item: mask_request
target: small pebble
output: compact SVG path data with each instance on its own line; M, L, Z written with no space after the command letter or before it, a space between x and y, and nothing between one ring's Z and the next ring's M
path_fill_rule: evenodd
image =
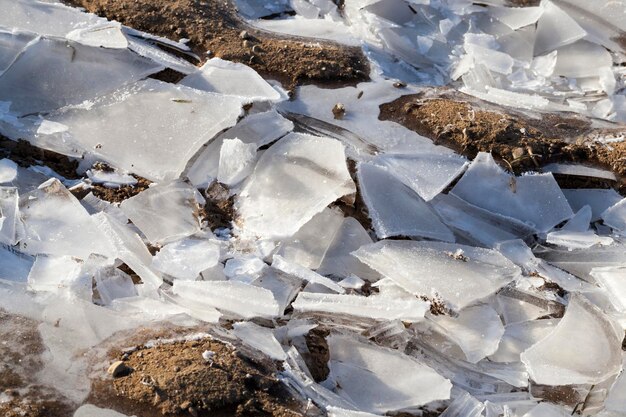
M345 116L346 110L345 106L341 103L338 103L333 107L332 112L334 116L334 119L341 119Z
M396 81L398 82L394 82L393 85L396 88L403 88L407 86L407 84L406 83L401 81Z
M129 375L132 371L132 368L128 366L122 361L115 361L108 369L108 373L114 377L112 378L117 378Z
M248 40L244 40L242 43L243 47L245 48L249 48L250 46L250 42Z
M249 35L247 31L243 30L244 31L241 31L239 35L241 39L249 39Z

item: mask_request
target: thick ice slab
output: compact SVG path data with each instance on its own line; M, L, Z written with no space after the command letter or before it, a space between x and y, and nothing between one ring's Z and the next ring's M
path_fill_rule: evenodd
M175 280L173 288L173 292L181 298L181 304L185 306L185 300L216 308L244 318L261 317L274 317L280 314L278 305L271 291L263 288L233 281L187 281Z
M316 214L333 201L356 190L348 172L344 148L340 142L332 139L292 133L275 144L262 155L253 173L244 184L243 188L236 202L236 207L241 219L242 228L245 234L268 238L288 237L294 234Z
M574 294L571 298L565 314L563 318L552 333L522 353L520 358L526 367L531 378L539 384L552 385L585 384L595 384L600 382L619 371L621 367L621 342L624 334L618 334L614 325L603 312L581 296ZM595 358L591 362L588 358Z
M286 355L280 344L275 337L272 330L268 328L260 326L250 322L240 322L238 323L234 323L232 333L240 339L246 344L264 353L273 359L280 360L286 360Z
M333 334L327 338L330 352L330 380L337 384L336 392L341 396L357 405L360 411L375 413L384 413L410 407L422 405L435 400L447 399L450 395L451 383L427 366L397 351L362 342L349 335Z
M494 353L497 349L505 330L498 314L494 309L487 305L479 305L466 308L460 311L458 317L453 317L442 315L438 316L434 316L430 319L440 328L438 330L459 345L465 354L467 361L471 363L476 363L485 357Z
M149 79L119 90L107 96L95 100L89 109L76 108L51 115L47 119L67 126L67 131L62 133L62 138L72 143L95 158L108 162L115 166L155 181L178 178L188 161L205 143L222 130L235 124L241 112L241 103L239 99L205 92Z
M621 234L626 234L626 198L620 201L603 212L601 216L605 224L609 226L617 232Z
M122 210L128 217L151 242L170 242L193 234L200 231L200 225L197 213L196 190L182 180L155 185L145 190L135 196L124 201L120 206Z
M301 292L292 304L294 310L305 312L322 312L334 314L346 314L359 317L373 318L379 320L399 320L410 322L423 320L425 312L429 310L430 304L417 298L407 299L394 299L390 297L374 296L367 297L358 295L336 294L326 294Z
M200 90L234 96L240 97L248 102L257 101L276 101L282 98L281 94L263 79L258 73L248 66L238 63L223 60L219 58L212 58L205 63L197 72L189 75L182 80L180 84Z
M220 257L220 246L218 242L204 239L197 239L192 237L176 241L166 245L155 255L152 261L152 266L161 272L180 279L191 280L195 280L201 272L216 265Z
M438 218L422 198L411 189L401 182L385 169L368 163L361 163L358 168L359 187L377 235L381 239L397 236L404 236L418 238L427 238L451 242L455 241L454 235Z
M94 97L109 93L124 85L132 83L163 69L163 67L126 49L94 48L70 41L47 38L40 38L28 45L7 70L0 75L0 95L3 101L11 102L10 111L18 115L22 115L54 110L72 104L79 104ZM46 72L41 72L41 68L46 68Z
M459 309L491 294L520 275L520 269L496 251L456 244L386 240L362 247L354 253L359 259L413 294L443 299L455 308Z
M487 210L523 221L534 227L538 232L546 232L559 223L572 217L573 213L565 197L551 174L532 174L516 177L506 173L495 162L490 154L484 153L479 153L465 174L453 189L451 193L470 203Z
M20 242L20 247L23 252L30 254L44 254L61 256L66 255L86 259L93 253L108 256L113 255L113 248L107 239L96 227L92 219L75 197L63 185L59 180L51 179L43 184L36 190L21 197L20 202L20 214L24 227L24 237Z

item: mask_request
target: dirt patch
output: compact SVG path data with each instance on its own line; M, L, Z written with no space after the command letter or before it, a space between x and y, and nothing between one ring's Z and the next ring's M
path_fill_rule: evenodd
M121 360L133 370L129 375L112 380L102 380L94 384L90 401L110 406L113 402L120 411L131 412L143 417L160 415L173 416L272 416L281 417L302 415L298 411L299 404L289 397L285 387L274 376L278 370L274 362L267 360L253 360L234 347L220 341L207 338L202 340L170 342L148 347L142 345L127 353L119 352L111 361Z
M328 365L330 357L329 348L325 338L330 334L330 329L320 326L318 326L310 330L305 337L306 344L309 352L301 354L313 378L317 382L324 381L328 376L330 371Z
M229 191L228 187L216 181L210 184L206 190L200 190L206 201L205 205L200 210L199 215L202 221L206 221L211 230L218 228L231 228L236 214L234 206L234 196L229 196Z
M139 181L134 185L127 185L116 188L112 188L106 187L100 184L94 184L87 190L92 192L97 197L102 200L113 203L120 203L125 200L134 196L147 189L152 184L151 181L133 174L133 176Z
M394 121L431 139L436 143L449 147L470 158L474 158L478 152L489 152L506 168L518 174L525 171L534 170L548 163L557 162L576 162L610 169L622 178L626 176L626 142L613 143L610 147L591 140L599 135L626 133L626 128L606 129L593 129L589 121L576 115L554 114L545 114L542 119L537 120L512 111L490 110L473 98L457 93L455 97L447 97L445 91L438 97L427 97L423 94L405 96L381 106L380 119ZM622 180L620 186L622 192L626 191L626 181Z
M34 165L45 165L52 169L57 173L68 179L75 179L80 178L76 171L79 162L64 155L36 147L24 140L14 141L0 135L0 156L3 158L8 158L12 160L22 167L28 167Z
M189 45L193 51L203 59L207 58L207 50L214 56L249 65L265 77L277 79L290 88L301 82L310 82L329 85L342 85L367 80L369 71L369 65L360 48L344 46L329 42L290 39L255 29L249 26L239 18L231 2L220 0L65 0L67 4L83 7L89 11L137 29L176 40L183 38L190 39Z

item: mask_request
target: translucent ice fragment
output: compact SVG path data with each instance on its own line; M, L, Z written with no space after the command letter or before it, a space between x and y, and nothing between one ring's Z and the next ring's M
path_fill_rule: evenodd
M50 38L41 38L36 41L31 42L7 70L0 77L0 96L5 101L11 102L10 111L21 115L54 110L72 104L78 104L93 97L108 93L124 85L129 84L161 70L163 67L126 49L93 48L75 42ZM41 73L41 68L46 68L45 72Z
M220 131L235 124L241 112L241 102L237 98L223 96L149 79L118 90L110 95L97 99L90 109L75 108L51 115L46 119L64 124L70 129L64 135L99 159L109 162L115 166L153 180L159 181L178 178L189 160L201 147ZM109 123L113 118L117 123Z
M214 266L218 263L220 255L220 246L218 242L202 239L186 238L166 245L155 255L152 261L152 266L161 272L180 279L195 280L202 271Z
M271 2L267 2L266 0L236 0L235 3L240 14L249 19L258 19L275 14L279 14L290 9L290 4L289 0L279 0Z
M429 310L429 303L416 298L408 299L396 299L380 296L373 296L367 297L358 295L336 294L328 294L301 292L292 304L294 310L306 312L322 312L334 314L344 314L381 320L393 320L397 319L408 322L413 322L423 320L425 312Z
M247 179L235 204L241 219L243 229L246 234L269 238L287 237L293 235L316 214L333 201L356 190L347 168L344 147L339 141L327 138L292 133L277 142L261 156L253 174Z
M534 54L539 55L572 43L582 38L587 34L573 18L551 1L547 1L541 5L545 9L537 23L537 28L536 39L534 49Z
M22 225L19 213L19 197L17 188L11 187L0 187L0 243L11 245L15 245L21 237L22 229Z
M569 249L585 249L597 245L609 245L613 243L613 238L606 236L599 236L592 231L579 232L564 230L558 230L547 234L546 242L552 244L565 247Z
M301 289L302 285L302 281L295 277L281 272L272 268L266 268L263 272L261 276L252 282L251 284L271 291L279 306L279 311L282 312L286 309Z
M0 245L0 282L3 280L7 281L22 282L26 282L34 260L32 257L24 255L9 248Z
M616 310L623 313L626 312L626 266L616 266L612 267L596 267L591 270L590 275L595 278L597 282L606 292L607 296Z
M521 360L525 364L531 378L538 384L551 385L586 384L596 384L618 372L621 367L621 342L624 336L618 334L614 325L603 312L580 295L573 294L564 316L551 334L532 346L521 354ZM571 348L576 345L576 349Z
M456 244L433 242L422 242L386 240L362 247L354 253L359 259L413 294L440 298L459 309L491 294L520 275L520 269L496 251Z
M133 197L122 202L120 208L151 242L162 242L173 241L193 234L201 230L197 214L196 190L181 180L156 185L145 190Z
M374 414L340 408L338 407L330 406L326 408L329 417L378 417L380 414Z
M421 197L408 187L402 183L385 169L368 163L360 163L358 171L359 186L375 230L378 237L382 239L395 236L405 236L419 238L427 238L451 242L455 240L454 235L439 219Z
M450 192L472 204L490 211L521 220L536 228L540 232L546 232L559 223L572 217L573 213L565 197L551 174L532 174L516 177L506 173L497 165L489 153L479 153L465 174Z
M280 344L276 339L271 329L259 326L250 322L233 323L233 334L243 341L246 344L262 352L270 357L270 358L278 360L286 360L286 355Z
M0 30L0 74L10 66L18 55L19 55L26 45L34 39L37 36L34 34L15 32Z
M588 205L586 205L576 212L576 214L561 227L560 230L563 230L575 232L584 232L588 230L591 222L592 214L592 208Z
M563 312L563 307L561 304L541 298L536 295L513 288L506 287L496 295L496 306L504 321L507 326L511 324L534 320L540 317Z
M13 181L17 175L17 164L9 159L5 158L0 160L0 183L5 183Z
M298 264L287 261L277 254L273 258L272 267L285 273L296 277L312 284L318 284L338 293L344 293L345 289L332 280Z
M498 347L497 351L489 356L490 360L496 362L519 362L521 353L554 331L555 326L559 323L559 319L547 319L543 320L536 320L510 324L505 327L505 331Z
M591 221L596 221L600 219L601 215L604 211L618 202L623 198L613 189L563 189L562 191L571 207L575 211L579 211L583 206L588 205L591 207L592 213Z
M281 94L277 91L255 71L251 68L242 64L223 60L219 58L213 58L208 61L195 73L189 75L182 80L180 84L200 90L241 97L248 101L276 101L282 98Z
M243 256L237 256L228 260L227 261L224 268L224 275L228 277L230 280L248 283L252 282L261 276L261 275L269 266L261 259L253 255L245 255Z
M472 396L468 392L463 392L460 396L456 397L441 415L441 417L480 417L485 407L485 405Z
M173 292L180 297L183 304L187 300L216 308L244 318L261 317L274 317L280 315L279 306L271 291L263 288L233 281L187 281L175 280L173 287Z
M85 173L91 182L97 184L102 184L106 187L113 188L118 188L125 185L136 185L138 181L136 178L131 175L121 172L115 170L111 171L107 171L96 169L90 169Z
M488 10L489 14L508 26L512 29L515 30L528 25L533 24L539 19L543 12L543 7L490 7Z
M130 276L117 268L111 267L107 267L97 270L94 276L95 287L99 295L100 301L103 305L110 305L113 301L117 299L137 296L137 290Z
M622 234L626 234L626 197L620 201L603 212L601 216L605 224L609 226L617 232Z
M566 409L564 407L546 402L538 404L533 408L529 411L522 416L524 417L567 417L572 414Z
M435 316L431 318L440 328L437 330L442 330L446 336L458 344L465 354L467 361L471 363L476 363L485 357L494 353L497 349L505 330L499 316L495 310L487 305L479 305L462 309L457 317L452 317L443 315Z
M66 36L66 38L80 43L87 46L107 48L114 48L123 49L128 47L129 43L124 34L121 25L117 22L107 22L83 29L76 29L70 32Z
M371 413L382 413L422 405L432 401L446 399L450 396L451 383L427 366L412 358L397 351L362 342L349 335L334 334L327 338L330 354L330 379L337 384L336 392L341 396L357 405L359 410Z
M385 154L378 157L371 162L375 164L389 169L388 170L405 184L419 194L422 199L429 201L442 191L457 177L462 173L468 164L467 159L455 154L447 154L445 155L424 153L426 154L408 155L401 155Z
M256 143L245 143L238 139L225 139L220 150L220 158L217 179L220 183L224 184L230 187L236 185L249 175L254 170L254 162L256 161L257 147Z
M99 408L91 404L81 405L81 407L75 411L73 417L127 417L127 415L120 413L110 409Z
M599 76L603 68L612 68L613 62L611 55L603 46L584 40L580 40L572 44L564 46L558 49L557 59L554 74L565 77L578 78Z
M626 370L622 367L622 371L612 386L606 399L604 403L606 409L616 412L622 413L626 414Z
M71 194L59 180L52 179L42 184L36 190L22 196L20 203L20 213L24 228L25 237L20 241L20 247L23 252L31 254L67 255L86 259L93 253L108 256L113 255L113 248L106 238L96 227L91 217L76 198Z
M40 291L59 292L71 287L74 282L80 278L83 262L78 259L67 256L56 257L38 256L35 261L28 277L28 287L34 291Z

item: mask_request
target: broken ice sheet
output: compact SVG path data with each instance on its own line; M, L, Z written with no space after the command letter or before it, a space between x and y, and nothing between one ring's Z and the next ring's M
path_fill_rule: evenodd
M605 224L611 227L615 231L622 234L626 234L626 197L620 201L603 212L601 216Z
M262 78L255 70L241 63L236 63L216 58L212 58L194 73L187 76L179 84L204 91L240 97L247 102L258 101L277 101L284 97Z
M311 284L321 285L337 293L344 293L345 289L332 280L317 273L296 263L287 261L279 255L275 255L273 258L272 267L287 274L292 275Z
M79 103L110 92L122 86L139 80L163 69L163 67L126 49L94 48L70 41L47 38L40 38L29 44L8 69L0 75L0 95L3 101L11 102L10 109L12 113L22 115L54 110L69 105ZM41 73L41 68L46 68L45 72ZM107 127L113 126L108 122Z
M564 316L551 334L532 346L521 354L521 360L525 364L530 376L536 383L547 385L596 384L617 373L621 367L621 345L624 334L618 334L615 326L603 312L580 295L572 294Z
M128 416L115 411L110 409L99 408L93 405L89 404L85 404L76 410L73 417L128 417Z
M17 188L11 187L0 187L0 243L11 245L15 245L21 237L23 225L22 225L19 213L19 197Z
M13 181L17 175L17 164L9 159L5 158L0 160L0 184L1 184Z
M484 404L466 392L461 393L463 394L457 396L440 416L443 417L480 417L485 408Z
M137 226L150 242L157 243L170 242L193 234L200 231L200 225L197 213L196 190L185 182L178 180L172 182L155 185L122 202L120 207L132 222Z
M587 204L591 207L592 213L591 221L596 221L600 219L603 212L618 202L623 198L615 190L611 189L563 189L562 191L571 207L574 211L578 211Z
M302 284L302 280L272 268L265 268L260 277L253 281L251 284L271 291L279 306L279 311L284 312L296 295L301 290Z
M454 235L439 219L425 202L411 189L401 182L385 169L368 163L360 163L358 169L359 187L377 235L381 239L396 236L404 236L416 238L427 238L451 242L455 241Z
M359 295L337 294L328 294L301 292L292 304L294 310L304 312L322 312L334 314L345 314L360 317L372 318L378 320L401 320L407 322L422 321L425 313L430 309L430 304L414 297L405 299L397 299L381 296L371 296L367 297Z
M372 413L383 413L421 405L437 400L449 399L452 384L427 366L412 358L399 352L357 340L355 335L332 334L327 339L330 355L329 367L330 371L329 380L336 384L336 392L347 400L355 404L360 411Z
M547 243L565 247L569 249L584 249L589 248L595 245L609 245L613 243L613 238L606 236L599 236L591 231L580 232L564 230L560 230L548 233L546 240Z
M227 260L223 271L224 275L232 281L237 281L249 284L261 276L261 275L268 267L264 261L258 257L250 254L248 254L241 256L236 256Z
M101 305L110 305L113 301L117 299L137 296L137 291L131 277L127 274L119 269L114 267L105 267L97 270L94 276L95 286Z
M245 143L237 139L225 139L220 150L220 157L217 180L221 183L231 187L239 183L253 171L257 153L257 145L254 143Z
M489 356L490 360L496 362L519 362L521 353L554 331L555 326L559 323L559 319L542 319L510 324L505 327L505 331L498 347L497 351Z
M185 306L186 300L219 309L244 318L261 317L277 317L280 313L279 306L271 291L263 288L233 281L187 281L175 280L172 292L180 297L181 305Z
M606 294L614 308L619 312L626 313L626 266L616 266L612 267L596 267L591 270L590 275L595 278L597 282L606 292Z
M122 88L109 95L96 99L88 109L76 107L49 115L46 119L67 126L67 132L61 133L62 137L78 146L98 160L103 160L117 167L155 181L171 180L179 177L189 160L205 143L222 130L235 124L241 112L241 101L236 98L198 91L185 87L148 79L127 87ZM58 133L51 136L57 138Z
M0 244L0 281L26 282L34 260L32 257L20 253L10 248Z
M564 308L562 304L542 298L538 295L515 288L509 287L505 287L496 294L495 299L496 301L495 306L507 326L511 324L534 320L540 317L551 315L562 315Z
M74 196L57 179L51 179L44 183L36 190L22 196L20 200L20 214L24 227L24 237L20 242L20 247L23 252L33 254L66 255L86 259L93 253L109 256L113 255L113 248L107 239L96 227L91 217Z
M266 238L278 238L292 236L316 214L322 211L326 206L342 196L354 193L356 190L347 168L344 147L340 142L332 139L301 134L291 133L279 141L263 153L253 173L245 182L242 190L235 203L240 219L243 232L247 235L253 235Z
M276 339L271 329L260 326L250 322L239 322L233 324L233 328L232 333L244 343L262 352L271 358L277 360L286 360L286 355L280 344Z
M20 54L24 47L36 37L36 35L28 33L22 33L14 31L7 31L0 29L0 75L12 64L16 57Z
M42 256L38 256L35 261L28 277L28 288L34 291L40 291L59 292L70 289L75 282L80 278L83 265L81 260L67 256L54 257Z
M162 247L152 260L152 266L161 272L179 279L191 280L195 280L202 271L214 266L218 263L220 256L220 243L210 240L190 237L173 242Z
M559 223L572 217L573 213L565 197L551 174L529 174L518 177L509 174L497 165L490 154L481 151L473 161L465 174L454 187L451 193L474 205L493 212L518 219L525 222L540 232L547 232Z
M451 304L453 308L460 309L491 294L520 275L520 269L499 253L492 250L456 244L433 242L422 242L386 240L362 247L354 253L357 258L415 295L439 298Z
M433 316L430 318L439 328L436 330L443 330L443 334L458 344L465 354L467 361L471 363L476 363L485 357L494 353L497 349L505 330L498 314L494 309L487 305L478 305L462 309L457 317L452 317L443 315Z
M540 55L558 48L572 43L582 38L587 34L573 18L551 1L547 1L542 4L544 11L537 23L537 32L534 50L534 55Z
M249 19L257 19L284 12L290 10L290 4L289 0L279 0L268 2L265 0L235 0L238 12L245 17Z

